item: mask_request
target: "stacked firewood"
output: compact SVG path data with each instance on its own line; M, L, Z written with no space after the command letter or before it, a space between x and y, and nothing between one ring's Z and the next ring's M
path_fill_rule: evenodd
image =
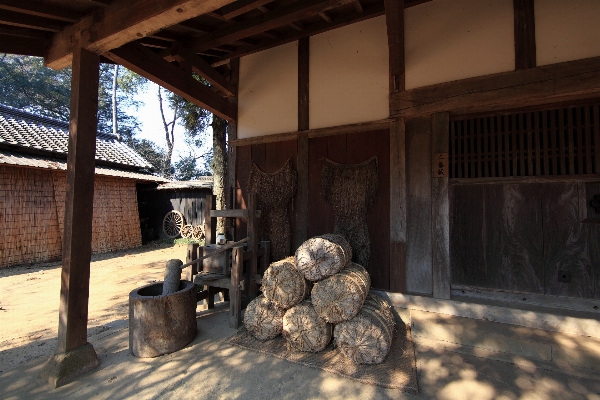
M366 269L352 261L352 249L343 235L327 234L309 239L298 248L294 256L271 264L262 278L262 295L248 305L244 319L245 328L260 340L269 340L282 333L291 349L306 352L317 352L322 350L333 340L338 350L355 363L365 364L382 362L390 351L395 323L390 305L380 297L369 293L370 277Z

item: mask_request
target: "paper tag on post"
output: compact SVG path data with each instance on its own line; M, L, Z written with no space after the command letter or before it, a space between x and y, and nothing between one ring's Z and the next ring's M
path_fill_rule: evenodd
M433 177L438 178L444 178L448 177L448 153L435 153L433 161Z

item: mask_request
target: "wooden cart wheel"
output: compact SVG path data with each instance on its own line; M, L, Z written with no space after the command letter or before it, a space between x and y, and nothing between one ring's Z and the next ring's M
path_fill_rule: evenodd
M181 230L181 236L188 239L192 238L192 232L194 227L191 225L184 225L182 229Z
M163 230L166 235L170 238L175 238L181 234L181 231L184 225L185 221L184 217L182 213L178 211L169 211L165 216L163 220Z
M192 238L197 240L201 240L204 236L204 232L203 231L202 226L194 226L192 232Z

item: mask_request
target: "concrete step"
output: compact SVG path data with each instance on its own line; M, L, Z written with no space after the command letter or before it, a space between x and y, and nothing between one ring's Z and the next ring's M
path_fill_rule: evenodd
M400 310L404 320L409 319L413 338L416 343L503 361L518 362L523 359L541 362L555 367L554 369L572 373L577 370L600 372L600 338L590 337L496 322L445 314L416 310L412 309L406 316L406 310Z

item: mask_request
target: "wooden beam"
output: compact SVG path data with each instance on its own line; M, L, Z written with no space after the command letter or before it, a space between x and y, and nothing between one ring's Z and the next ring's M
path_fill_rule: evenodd
M99 69L99 59L97 55L76 46L74 56L71 91L66 200L64 221L60 308L57 353L65 353L87 344L87 327L93 207L96 138L97 124Z
M7 10L29 15L46 18L63 21L71 23L77 22L82 17L81 13L54 5L31 0L26 1L18 0L0 0L0 9Z
M363 13L358 13L354 10L348 13L334 17L331 23L321 20L305 27L303 29L288 33L277 39L265 39L254 45L250 45L242 46L228 55L215 60L211 64L213 67L227 63L230 58L236 58L251 54L296 41L302 38L311 36L372 18L383 15L384 11L384 6L378 2L370 6L365 6Z
M295 248L299 247L302 243L308 239L308 213L309 197L308 138L308 133L302 131L309 130L309 68L310 46L310 37L299 39L298 46L298 129L300 132L298 136L297 147L297 167L298 183L296 195L295 217L296 221Z
M33 15L28 15L17 12L7 10L3 10L0 14L0 24L46 31L51 32L59 32L65 27L66 23L62 21L58 21Z
M532 68L536 67L536 50L535 27L534 0L513 0L514 10L514 30L515 52L515 69L521 69Z
M2 53L32 56L43 57L47 43L47 41L33 38L14 36L0 33L0 52Z
M388 41L389 53L389 61L390 81L389 86L390 90L390 94L401 92L405 90L405 74L404 51L404 0L384 0Z
M352 2L354 0L304 0L304 1L293 3L289 6L282 6L262 15L257 16L223 28L211 33L189 41L185 43L185 47L191 51L198 52L206 50L264 32L264 31L284 26L309 16Z
M71 62L73 47L72 39L76 33L83 32L81 45L87 50L100 54L123 45L132 41L149 35L164 28L209 12L232 2L234 0L121 0L112 2L107 7L98 10L82 19L77 23L67 27L53 37L52 42L46 56L46 63L50 68L59 69L68 66Z
M181 62L186 60L191 65L192 71L205 79L213 86L224 93L228 96L235 96L237 89L209 64L197 55L186 50L179 43L175 43L168 51L173 59Z
M296 140L300 134L306 133L310 139L311 138L329 136L352 133L363 132L385 129L389 129L389 125L392 120L390 119L386 119L382 120L361 123L323 128L313 129L277 134L233 140L229 141L229 144L233 146L243 146L267 143L272 143L281 141Z
M274 0L238 0L234 2L221 8L219 12L223 17L227 19L231 19L250 11L273 1Z
M585 59L496 74L433 85L391 94L391 116L410 116L427 115L438 112L448 111L455 113L485 112L501 109L539 105L596 96L600 94L600 57Z
M227 99L220 96L191 76L182 74L178 68L143 46L132 43L106 53L105 56L115 62L166 88L197 105L229 121L237 119L237 110Z
M448 185L448 176L442 177L436 177L435 174L432 178L431 200L432 258L432 268L433 298L450 299L450 254L449 233L450 231ZM432 115L432 164L434 169L439 167L436 155L441 154L446 154L446 161L449 148L449 113L437 113ZM445 169L448 170L447 164Z

